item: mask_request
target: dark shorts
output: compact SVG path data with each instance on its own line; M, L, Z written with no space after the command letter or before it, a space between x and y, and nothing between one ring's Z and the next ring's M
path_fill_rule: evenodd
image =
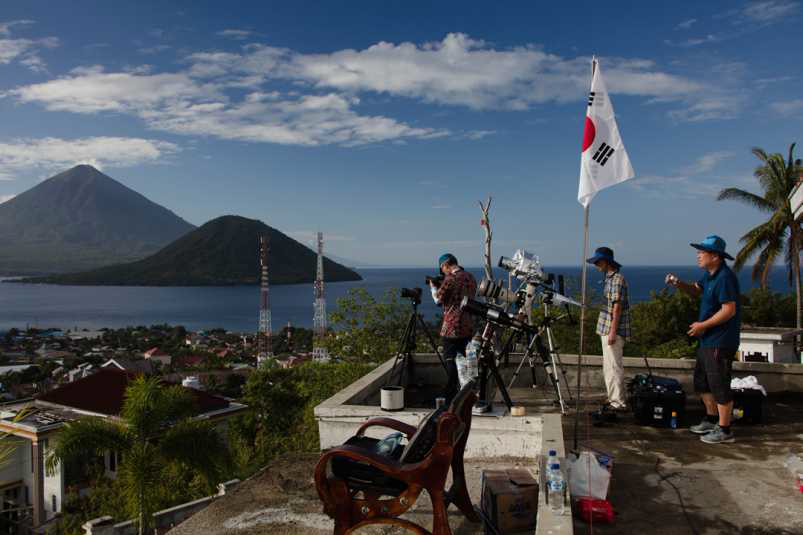
M443 350L443 356L445 360L447 368L447 384L443 396L447 398L447 404L459 390L459 382L455 358L458 353L465 355L466 347L472 338L452 338L442 337L441 341Z
M738 348L699 348L697 352L697 359L694 374L694 387L696 393L711 393L718 404L726 404L734 400L731 388L731 366Z

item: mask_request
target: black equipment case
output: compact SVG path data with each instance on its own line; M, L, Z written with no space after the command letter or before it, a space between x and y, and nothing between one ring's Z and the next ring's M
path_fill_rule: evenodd
M733 407L734 411L733 421L736 423L758 424L763 421L763 413L764 395L760 390L752 389L733 389L734 403Z
M661 427L671 427L672 412L676 413L676 426L681 427L685 419L686 394L679 382L675 379L639 374L632 378L628 384L629 401L637 423L644 425L651 425Z

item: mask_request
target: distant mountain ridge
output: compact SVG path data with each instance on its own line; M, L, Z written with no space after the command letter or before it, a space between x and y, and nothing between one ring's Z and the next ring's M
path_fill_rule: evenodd
M41 274L77 271L139 259L152 254L186 233L191 231L196 227L175 214L89 165L79 165L46 180L0 205L0 274Z
M25 279L20 282L35 282L59 284L93 285L176 286L211 286L257 284L259 280L258 238L262 235L269 236L269 276L271 284L309 283L315 279L317 255L309 248L279 231L260 221L229 215L214 219L176 240L151 256L134 262L109 266L85 272ZM358 273L324 257L325 282L362 280Z

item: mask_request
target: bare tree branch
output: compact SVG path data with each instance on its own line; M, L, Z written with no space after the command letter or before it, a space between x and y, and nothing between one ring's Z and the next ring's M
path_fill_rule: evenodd
M492 232L490 223L489 212L492 200L492 196L489 196L487 201L484 205L482 201L479 202L483 215L481 223L485 231L484 250L484 267L486 278L493 281L492 263L491 260L491 246L493 233Z

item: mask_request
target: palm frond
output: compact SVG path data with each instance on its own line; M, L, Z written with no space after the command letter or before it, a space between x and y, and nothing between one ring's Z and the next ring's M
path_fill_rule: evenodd
M132 430L141 438L148 438L159 434L164 427L189 415L193 404L191 396L186 390L178 386L165 387L158 378L142 376L136 379L126 390L126 397L122 411L122 415Z
M166 460L183 463L201 472L209 483L217 483L224 472L232 466L232 458L227 444L220 432L207 422L189 421L184 421L169 429L160 441L158 445L161 454Z
M119 450L127 450L131 444L129 435L123 426L98 418L90 417L71 422L65 425L56 436L54 445L45 458L47 472L53 474L59 463L74 461L85 458L87 454L96 455L103 455L106 451Z
M740 243L744 244L736 256L734 264L734 270L740 270L752 256L769 244L779 239L777 225L774 220L774 216L770 220L750 230L740 239ZM754 280L757 280L754 271Z
M781 240L774 240L761 251L758 259L753 268L752 277L752 281L759 281L762 289L767 289L768 277L774 265L776 259L783 250L783 244Z
M735 200L754 207L765 212L771 212L775 210L775 206L764 198L753 193L737 188L726 188L721 190L717 198L718 201L727 200Z

